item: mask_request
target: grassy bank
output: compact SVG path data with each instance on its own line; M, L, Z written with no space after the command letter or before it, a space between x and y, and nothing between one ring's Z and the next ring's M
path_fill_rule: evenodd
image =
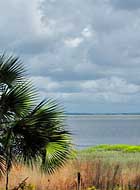
M100 145L87 148L80 151L78 151L78 158L82 160L88 160L90 161L99 159L105 162L112 163L120 163L126 165L129 163L134 163L140 162L140 145L126 145L121 144L119 145Z
M20 166L13 168L10 176L11 180L11 185L10 183L11 188L12 188L26 177L30 177L27 181L27 190L76 190L77 188L77 173L80 172L81 176L81 190L93 189L108 190L129 190L140 189L140 146L122 145L99 145L101 146L91 147L83 150L77 151L77 157L68 162L65 167L61 169L53 175L51 176L42 175L36 168L33 172L28 168ZM3 187L5 181L1 180L0 186Z
M92 146L94 147L87 148L81 151L81 152L90 153L97 151L116 151L128 153L136 152L140 152L140 145L131 145L121 144L113 145L109 145L103 144L105 145Z

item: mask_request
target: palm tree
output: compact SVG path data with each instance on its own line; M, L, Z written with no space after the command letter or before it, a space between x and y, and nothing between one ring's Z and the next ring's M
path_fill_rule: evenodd
M52 100L43 100L37 105L38 100L38 96L36 90L33 86L31 82L25 79L26 75L26 72L19 58L11 56L8 57L3 54L0 58L0 175L6 175L6 190L8 190L8 185L9 173L11 168L14 163L18 163L27 164L30 166L37 164L41 169L43 171L50 173L54 172L58 167L63 166L66 160L70 157L72 148L71 143L70 135L68 131L64 129L64 117L63 110Z

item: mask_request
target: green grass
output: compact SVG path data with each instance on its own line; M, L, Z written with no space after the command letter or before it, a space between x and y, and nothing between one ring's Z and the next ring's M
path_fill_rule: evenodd
M134 152L132 153L140 152L140 145L129 145L123 144L119 144L117 145L101 145L95 146L88 148L85 149L80 151L81 152L86 153L90 153L100 151L100 152L103 151L116 151L128 153Z
M140 165L140 145L130 145L120 144L118 145L100 145L91 147L78 151L77 156L78 154L78 159L83 160L87 160L91 161L98 160L102 160L109 163L114 163L118 162L122 164L133 163L139 163Z

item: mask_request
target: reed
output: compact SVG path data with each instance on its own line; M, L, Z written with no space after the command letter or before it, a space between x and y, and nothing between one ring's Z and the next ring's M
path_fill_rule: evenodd
M106 152L97 152L91 155L80 153L77 158L73 159L67 163L64 168L59 169L56 173L50 176L45 175L40 173L36 167L32 170L27 167L19 166L14 166L11 172L10 177L11 182L10 187L11 189L15 187L20 182L27 177L28 177L26 184L25 189L30 190L77 190L77 182L78 184L77 176L80 172L80 185L79 190L93 190L97 189L102 190L140 190L140 153L120 153L111 151L110 153ZM4 182L1 178L0 185L0 190L4 190Z

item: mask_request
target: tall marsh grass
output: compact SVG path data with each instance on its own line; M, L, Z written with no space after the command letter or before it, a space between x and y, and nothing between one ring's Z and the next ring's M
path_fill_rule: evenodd
M11 189L17 185L20 182L27 177L29 177L27 181L26 189L29 190L77 190L77 174L79 171L81 175L80 184L80 190L93 190L97 189L102 190L140 190L140 152L134 152L112 151L113 150L107 151L85 151L80 151L77 157L69 162L64 168L59 169L56 173L51 176L49 176L42 174L35 167L32 172L32 170L26 167L18 166L13 168L10 175L10 182L11 180L10 187ZM1 179L0 184L0 190L4 188L4 181L5 180Z

